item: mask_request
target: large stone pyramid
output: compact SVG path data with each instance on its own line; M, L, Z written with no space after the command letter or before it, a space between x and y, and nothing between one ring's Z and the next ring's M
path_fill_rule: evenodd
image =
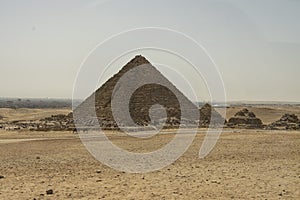
M151 120L150 121L149 111L152 106L158 104L164 107L166 111L166 118L163 120L166 122L166 126L178 127L180 120L186 121L184 123L198 125L199 122L191 119L182 118L181 113L180 102L184 103L186 108L192 110L198 110L197 106L195 105L186 97L144 57L140 55L138 55L129 62L116 74L106 82L81 104L74 110L74 114L79 113L83 118L81 122L78 118L76 122L84 126L91 126L100 123L101 127L111 129L119 128L113 116L112 107L111 107L114 90L119 80L128 72L138 66L145 65L147 66L143 73L134 74L136 75L130 78L137 83L141 82L150 75L157 80L164 83L164 85L156 84L146 84L136 90L131 96L128 109L133 122L137 125L142 126L146 126L150 124ZM121 126L125 127L134 125L126 121L122 121ZM96 113L96 117L92 117L92 112ZM154 123L160 123L158 121Z

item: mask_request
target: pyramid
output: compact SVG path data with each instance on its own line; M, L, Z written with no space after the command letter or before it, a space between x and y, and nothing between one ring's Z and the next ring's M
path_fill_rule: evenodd
M230 127L235 127L252 128L262 128L263 126L262 122L259 118L258 119L254 113L245 108L237 112L234 116L230 118L227 125Z
M210 104L206 103L199 109L200 115L200 126L203 127L207 127L211 124L213 126L223 126L225 122L226 124L226 119L221 116L221 114L216 111Z
M102 128L111 129L118 129L120 125L125 127L132 126L147 126L151 123L150 112L150 108L157 104L163 106L166 113L165 126L178 127L181 121L197 125L198 123L193 116L189 119L182 119L180 103L181 101L185 105L185 109L198 110L197 106L195 105L184 95L165 77L145 58L140 55L138 55L129 62L116 74L107 81L89 97L74 110L74 114L79 113L84 118L80 119L76 119L76 124L79 124L83 126L92 126L99 123ZM150 75L160 82L165 83L162 85L153 83L144 85L135 90L130 98L129 107L124 109L129 109L130 116L134 124L130 123L125 120L117 123L113 116L112 105L112 99L114 96L116 91L120 92L122 98L122 91L116 90L118 82L127 72L129 73L138 66L146 66L145 70L141 73L134 74L130 79L130 82L135 81L138 85ZM156 108L158 111L163 108ZM119 100L121 103L122 99Z
M279 129L288 130L300 130L300 121L297 115L293 114L287 114L289 113L285 114L278 120L270 124L266 127L267 129L276 130L281 130Z

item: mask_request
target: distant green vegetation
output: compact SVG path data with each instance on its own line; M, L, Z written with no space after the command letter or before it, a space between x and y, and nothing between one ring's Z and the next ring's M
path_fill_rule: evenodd
M50 99L46 98L40 99L30 99L12 98L0 98L0 108L11 108L15 109L20 108L72 108L72 100L70 99ZM80 100L75 100L77 106L80 102Z

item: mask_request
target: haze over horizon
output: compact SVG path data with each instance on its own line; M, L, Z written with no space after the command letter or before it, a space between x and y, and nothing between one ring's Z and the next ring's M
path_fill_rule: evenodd
M300 1L286 0L247 1L243 0L233 0L203 1L191 0L187 1L171 0L160 1L114 0L89 0L69 1L71 0L43 2L35 0L23 1L0 1L0 43L0 66L1 70L0 81L0 97L31 98L71 98L75 79L80 66L89 53L100 43L113 35L126 30L144 27L163 27L179 31L188 35L204 46L218 67L223 79L228 101L277 101L300 102L300 77L300 22ZM100 84L119 71L135 54L142 54L153 63L162 63L167 60L175 70L181 72L175 61L170 57L159 55L150 51L138 51L121 57L107 73ZM178 77L158 66L169 79L177 86ZM194 79L186 73L185 78ZM103 63L98 63L99 67L105 67ZM115 46L106 50L114 51ZM190 48L184 44L180 44L184 48ZM190 52L191 56L197 52Z

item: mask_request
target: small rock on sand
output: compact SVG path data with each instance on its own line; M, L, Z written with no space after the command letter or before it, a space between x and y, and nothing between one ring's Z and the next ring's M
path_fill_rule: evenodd
M53 194L53 190L51 189L50 189L46 191L47 196L48 195Z

